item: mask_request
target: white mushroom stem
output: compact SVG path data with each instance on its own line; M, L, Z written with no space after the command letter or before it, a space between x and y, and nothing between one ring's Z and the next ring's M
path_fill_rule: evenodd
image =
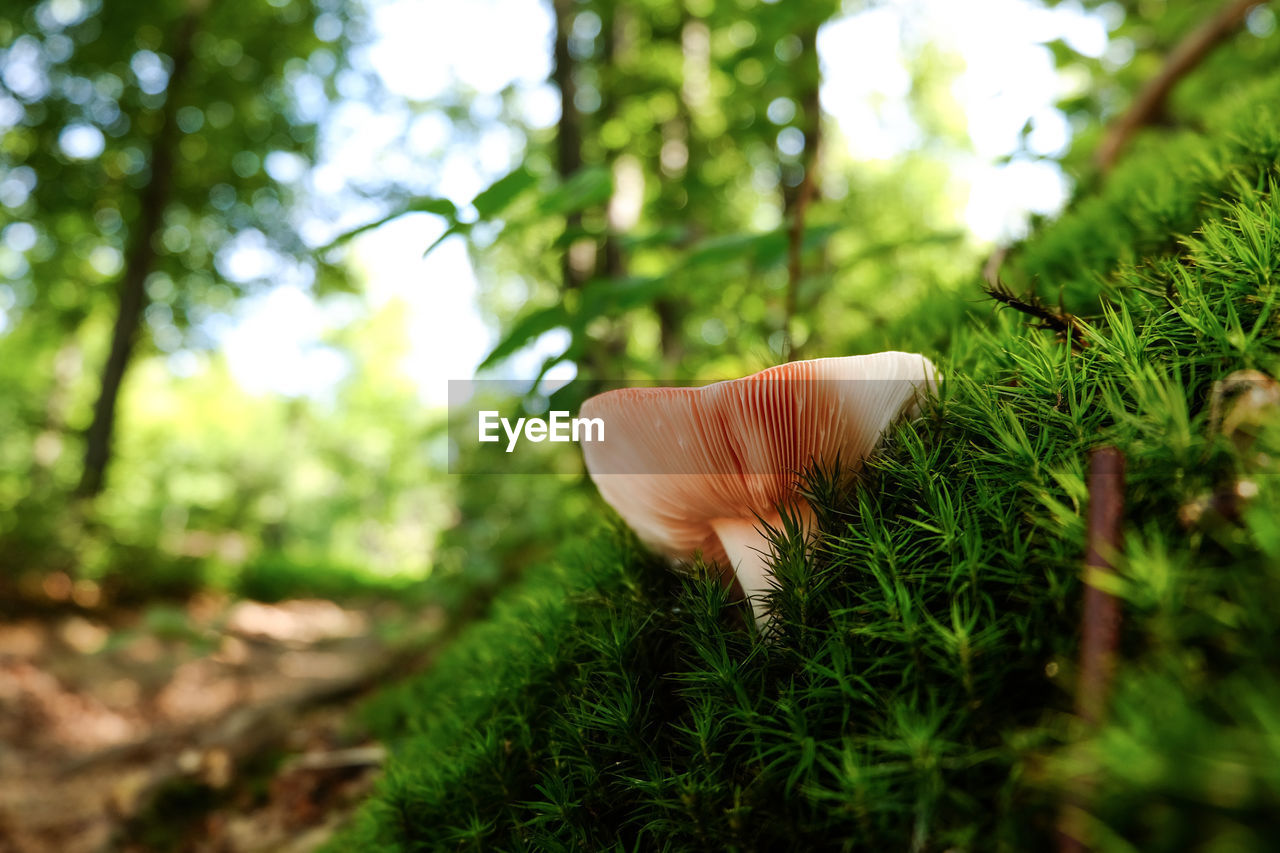
M711 525L718 537L753 613L758 627L766 628L772 616L765 609L764 600L775 584L770 563L774 550L764 525L777 530L784 528L780 514L775 512L761 521L756 519L724 518L711 520ZM815 519L808 505L798 508L802 526L812 536L816 529Z
M714 519L711 524L724 549L738 581L744 592L758 625L762 625L765 619L763 605L759 600L770 590L772 574L768 564L772 546L767 536L756 520L736 519Z

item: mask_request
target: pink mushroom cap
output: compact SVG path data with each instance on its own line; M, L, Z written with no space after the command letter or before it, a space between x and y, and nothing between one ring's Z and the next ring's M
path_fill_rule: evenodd
M695 388L626 388L600 394L585 401L579 416L604 421L604 440L582 443L587 470L604 498L650 548L684 561L700 553L705 560L729 563L750 602L767 592L773 581L769 563L770 545L762 524L780 526L780 509L794 509L805 519L812 513L797 490L800 473L812 465L839 463L856 471L873 452L888 429L905 415L917 411L920 394L936 388L937 371L924 355L884 351L869 355L806 360L780 365L746 377ZM760 623L768 622L757 601L751 602Z

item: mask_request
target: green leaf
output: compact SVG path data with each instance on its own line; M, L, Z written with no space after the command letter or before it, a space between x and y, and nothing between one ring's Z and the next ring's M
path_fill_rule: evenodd
M758 244L755 259L756 266L761 269L768 269L777 266L784 265L788 262L790 253L790 232L787 226L765 235ZM836 223L806 225L801 241L801 251L808 252L823 246L833 234L838 232L842 226Z
M456 220L457 214L457 209L453 202L446 198L438 197L422 197L412 202L408 208L408 212L425 212L435 214L450 220Z
M549 356L542 364L533 382L533 387L536 388L542 381L550 370L557 365L567 359L572 348L572 344L566 350L556 355Z
M478 369L485 369L500 362L551 329L569 324L569 317L562 304L557 304L532 311L518 320L481 363Z
M427 256L443 243L447 238L457 235L461 235L465 236L469 234L472 227L472 223L456 223L444 232L423 251L423 258Z
M538 209L541 213L549 215L561 215L579 211L591 206L608 200L613 191L611 173L606 167L593 166L585 168L573 175L560 186L543 197L538 204Z
M744 260L754 255L759 245L772 237L776 240L775 231L762 234L754 233L745 233L722 235L708 238L695 245L686 258L685 266L692 267L729 263L735 260Z
M479 219L488 219L496 216L510 206L514 201L537 183L537 177L522 164L476 195L471 203L475 209Z
M387 223L410 213L419 212L431 213L443 217L451 226L446 235L457 225L457 208L449 199L438 197L420 197L412 200L405 206L378 219L355 228L340 235L318 250L322 253L345 243L364 233L375 229Z
M584 325L596 317L626 311L641 305L650 304L666 290L667 278L655 276L631 276L613 279L594 279L586 283L583 290L583 301L578 324Z
M786 264L789 256L790 244L790 236L789 231L786 227L760 235L753 245L752 263L758 269L768 269ZM806 228L802 245L811 238L811 230Z
M944 232L924 234L914 238L883 241L871 244L859 250L848 258L844 265L849 266L865 261L878 259L905 249L913 249L933 245L947 245L964 242L966 234L961 231Z
M551 249L563 249L580 239L585 238L596 239L604 236L603 228L578 225L565 229L551 244Z
M618 245L625 250L632 250L657 246L668 246L674 248L678 248L688 236L688 229L682 226L672 225L644 234L625 234L617 236Z

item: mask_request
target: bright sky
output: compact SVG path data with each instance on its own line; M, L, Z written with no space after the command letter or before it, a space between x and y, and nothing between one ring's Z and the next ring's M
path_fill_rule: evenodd
M1061 154L1070 140L1070 126L1052 104L1073 86L1055 70L1046 42L1059 37L1088 56L1104 56L1109 49L1106 22L1115 10L1090 15L1068 1L1049 11L1031 0L903 0L834 21L820 32L818 46L824 70L822 101L859 159L887 158L913 144L916 134L905 104L909 80L902 58L922 38L940 43L964 61L952 92L966 114L976 153L956 166L972 186L964 220L982 240L1006 239L1021 234L1028 212L1053 213L1064 202L1068 188L1056 164L1039 158ZM497 116L496 93L514 82L526 117L540 127L555 123L559 99L545 80L550 72L551 22L549 4L514 0L371 0L376 38L365 58L392 92L411 99L428 100L461 83L478 94L480 106ZM468 379L496 337L476 309L477 283L463 244L454 238L424 259L421 252L443 229L439 220L426 214L402 218L366 235L354 244L354 261L366 279L366 292L375 308L396 297L407 303L412 349L403 365L429 405L444 405L448 379ZM405 112L382 114L353 98L332 118L324 164L309 178L312 191L322 196L363 175L418 175L422 191L445 195L461 205L514 163L520 141L497 123L477 140L450 146L450 126L437 115L412 118ZM343 358L318 342L324 331L345 320L307 296L302 282L294 282L243 303L238 320L219 336L238 381L254 390L320 394L343 374ZM317 244L377 214L355 206L331 221L309 221L303 232ZM508 365L507 376L530 375L556 342L548 337ZM1004 166L994 163L1018 150L1020 131L1030 121L1030 156L1020 155ZM399 135L409 129L407 150Z

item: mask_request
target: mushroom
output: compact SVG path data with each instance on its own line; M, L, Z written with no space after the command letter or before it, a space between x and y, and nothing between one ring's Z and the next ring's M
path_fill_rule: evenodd
M797 490L799 473L811 464L832 464L837 459L856 470L873 451L888 428L902 416L917 410L918 391L936 387L936 369L924 355L885 351L869 355L806 360L780 365L741 379L720 382L698 388L626 388L603 393L585 401L579 415L604 421L603 440L582 443L587 470L604 498L649 546L673 558L687 560L700 553L707 561L727 562L748 600L761 628L770 621L759 600L771 587L769 527L780 529L783 512L799 517L808 529L814 528L812 511Z

